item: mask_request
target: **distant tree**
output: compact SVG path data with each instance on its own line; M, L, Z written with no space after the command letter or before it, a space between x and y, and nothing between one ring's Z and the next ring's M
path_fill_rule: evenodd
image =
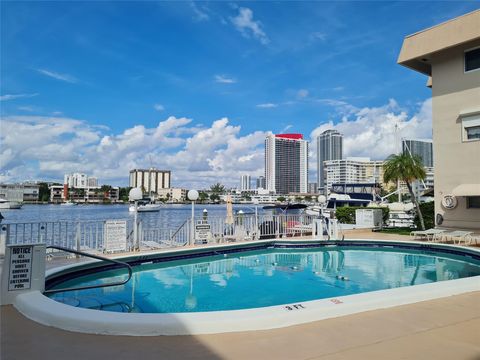
M214 193L213 192L210 196L210 200L213 202L219 202L220 200L220 196L218 194Z
M40 183L39 184L39 201L45 202L49 201L50 197L50 191L47 183L42 183L44 182Z
M387 182L393 181L394 182L401 181L405 182L409 191L412 202L414 203L420 220L421 229L425 231L425 226L423 216L418 202L413 191L412 184L415 180L421 180L425 179L426 175L425 169L420 157L411 155L406 153L404 153L397 155L390 155L384 165L384 181Z
M251 194L246 193L242 193L242 199L244 199L246 201L251 201L252 199L250 195Z
M205 192L204 191L200 191L199 193L199 197L198 201L203 203L204 202L208 200L209 199L209 195Z
M129 200L128 195L129 197L129 192L131 189L131 187L120 187L119 190L119 199L123 201L127 201Z
M277 201L281 202L285 202L286 200L287 199L283 196L279 196L278 198L277 196Z
M108 185L102 185L100 189L103 192L107 192L111 190L112 188L112 186Z
M306 195L304 198L305 201L310 202L312 201L313 197L310 195Z
M210 191L214 194L215 194L219 195L224 193L225 191L225 186L219 183L216 183L210 187Z

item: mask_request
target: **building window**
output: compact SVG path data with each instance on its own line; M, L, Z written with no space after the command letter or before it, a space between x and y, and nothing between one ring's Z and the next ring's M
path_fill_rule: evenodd
M480 115L474 115L476 116L471 116L463 117L462 120L462 140L465 141L476 141L480 140Z
M469 196L471 197L467 197L467 208L473 208L480 209L480 196Z
M469 50L465 52L465 72L480 69L480 48L476 48L476 49Z

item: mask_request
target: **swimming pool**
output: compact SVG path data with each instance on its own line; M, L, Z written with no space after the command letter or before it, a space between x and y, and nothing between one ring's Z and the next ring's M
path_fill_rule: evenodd
M131 281L122 286L56 293L49 297L55 300L69 305L92 309L121 312L158 313L175 313L235 310L264 307L337 297L367 292L470 277L480 275L480 261L456 255L415 249L375 248L364 248L356 246L325 246L313 248L274 248L229 254L221 253L211 256L177 261L157 262L148 261L133 268L134 272ZM75 287L124 280L127 276L123 270L110 270L82 276L56 284L55 288Z
M207 334L272 329L450 296L480 290L480 250L449 245L406 241L358 240L333 241L276 239L204 246L122 256L116 259L129 263L134 269L134 276L126 285L92 290L67 292L46 296L38 290L16 296L14 307L27 317L42 324L67 330L88 333L142 336ZM93 283L107 283L126 277L124 273L101 262L94 261L48 270L46 276L46 289Z

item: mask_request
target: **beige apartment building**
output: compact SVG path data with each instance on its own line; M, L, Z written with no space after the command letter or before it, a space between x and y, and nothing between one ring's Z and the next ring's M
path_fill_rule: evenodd
M330 190L333 184L339 184L378 183L385 189L390 188L383 182L383 167L384 161L373 161L369 158L357 157L347 157L346 159L336 160L328 160L324 162L325 184L326 189Z
M435 211L437 224L446 227L480 229L480 9L462 16L406 37L399 56L398 63L428 76L427 86L432 88L433 145L435 176Z

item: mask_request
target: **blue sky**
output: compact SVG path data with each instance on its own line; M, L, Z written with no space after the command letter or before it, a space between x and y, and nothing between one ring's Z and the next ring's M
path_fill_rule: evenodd
M63 178L63 172L82 171L99 177L101 182L126 185L129 167L155 166L172 169L177 186L202 187L217 180L235 186L241 173L249 173L255 177L263 172L263 138L267 132L301 132L308 140L327 127L340 126L347 136L347 154L380 158L388 155L389 149L375 146L387 140L387 135L366 138L385 122L400 122L406 136L429 137L429 89L425 87L426 77L395 64L403 39L406 35L479 8L477 2L34 2L1 2L1 94L2 137L0 181L14 181ZM311 148L311 179L315 177L313 142ZM32 140L28 134L45 138ZM359 138L364 140L358 150Z

